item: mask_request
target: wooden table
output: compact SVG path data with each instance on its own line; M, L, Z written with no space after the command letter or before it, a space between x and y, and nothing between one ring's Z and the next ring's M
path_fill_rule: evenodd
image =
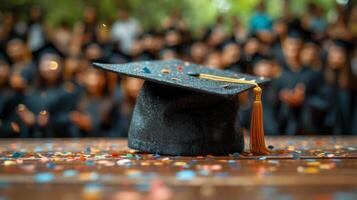
M127 149L126 140L93 138L89 139L0 139L0 200L11 199L114 199L134 200L139 199L154 200L183 199L219 199L223 200L238 199L262 199L293 200L297 199L336 200L357 199L357 137L307 137L267 137L267 144L273 149L284 149L290 151L283 155L275 155L260 157L249 156L236 153L221 157L206 156L194 157L169 157L162 155L144 154Z

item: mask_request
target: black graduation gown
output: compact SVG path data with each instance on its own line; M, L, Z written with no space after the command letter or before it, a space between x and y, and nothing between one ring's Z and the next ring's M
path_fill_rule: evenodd
M72 123L72 125L77 129L73 129L75 135L85 136L92 137L101 137L105 136L110 135L111 127L110 121L111 119L111 115L113 112L114 106L114 102L112 98L108 97L99 98L95 97L90 97L85 95L81 97L81 98L77 104L75 110L82 112L86 114L90 117L92 125L92 130L88 132L80 129L79 127Z
M336 135L343 134L353 134L353 124L356 123L352 121L353 117L353 109L355 105L355 101L351 91L347 89L339 87L337 83L333 84L325 84L322 89L322 93L327 100L328 98L328 103L325 111L326 113L326 117L324 121L325 123L325 129L331 133Z
M280 77L276 81L275 87L276 93L276 98L279 98L279 94L284 88L289 89L293 89L300 83L305 84L305 99L302 105L297 107L291 107L285 103L278 100L278 104L277 108L279 128L282 134L293 135L301 132L305 132L306 129L303 118L304 119L306 103L310 96L316 93L319 84L315 83L319 75L311 69L306 67L302 67L299 71L295 72L291 70L287 67L285 67Z
M34 137L56 137L61 136L67 133L63 133L59 136L58 133L63 131L63 129L58 129L60 125L58 125L61 121L61 116L63 112L69 111L72 103L75 99L68 101L68 97L70 94L64 84L60 85L55 87L45 88L37 88L27 94L24 102L28 109L32 112L37 116L40 112L46 110L49 114L50 118L48 126L42 127L37 126L39 125L34 125L32 135Z

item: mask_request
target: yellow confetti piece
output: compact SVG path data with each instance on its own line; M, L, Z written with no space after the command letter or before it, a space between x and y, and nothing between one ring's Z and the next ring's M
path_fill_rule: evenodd
M166 68L163 68L160 72L163 74L168 74L172 71Z
M322 163L318 161L313 161L315 162L308 162L307 165L309 166L316 167L320 165Z
M297 169L297 170L299 173L314 174L319 173L319 168L313 167L307 167L299 166Z
M175 162L174 165L175 166L184 166L188 164L185 162L177 161L179 162Z
M5 162L4 160L4 165L7 166L15 165L18 163L16 161L10 160L6 160Z

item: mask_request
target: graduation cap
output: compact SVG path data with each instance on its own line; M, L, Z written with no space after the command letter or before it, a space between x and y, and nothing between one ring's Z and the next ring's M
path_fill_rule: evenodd
M244 151L244 140L238 113L239 104L236 96L240 93L254 87L256 98L253 108L250 146L253 153L258 154L270 153L265 146L262 115L262 106L260 100L261 90L257 85L268 80L245 74L237 74L233 72L209 68L178 60L168 60L166 61L146 61L123 64L109 64L93 63L94 66L113 72L146 80L136 101L128 136L129 147L145 152L172 155L226 155L231 153Z

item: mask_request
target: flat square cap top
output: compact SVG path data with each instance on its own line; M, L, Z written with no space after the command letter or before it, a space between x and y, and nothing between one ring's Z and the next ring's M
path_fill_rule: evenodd
M179 60L168 60L164 61L145 61L122 64L113 64L93 63L94 66L110 71L129 76L139 78L161 84L203 93L220 95L229 97L240 93L255 86L251 84L233 83L203 79L196 76L199 74L208 74L212 75L245 80L249 81L253 80L258 84L269 81L267 79L261 78L255 76L216 69L210 68L192 63Z

